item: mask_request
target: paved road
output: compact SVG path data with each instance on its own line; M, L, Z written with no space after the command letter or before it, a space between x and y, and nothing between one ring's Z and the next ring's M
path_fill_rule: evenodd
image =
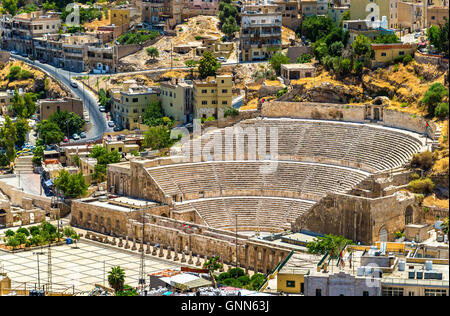
M27 58L17 55L10 55L16 59L21 60L40 69L45 72L53 76L69 89L74 95L82 100L87 111L88 109L91 125L87 133L87 138L79 141L71 140L71 143L83 142L92 140L96 140L102 137L103 133L113 130L109 126L108 128L105 116L101 111L100 113L97 103L97 98L88 90L81 86L74 88L70 85L70 77L77 75L89 75L87 74L80 74L66 71L47 64L43 64L38 61L31 61Z

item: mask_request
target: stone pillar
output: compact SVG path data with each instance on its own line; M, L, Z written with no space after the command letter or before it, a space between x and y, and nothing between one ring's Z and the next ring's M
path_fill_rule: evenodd
M163 251L163 247L161 246L160 245L159 252L159 257L161 257L161 259L164 255Z
M134 236L133 241L133 245L131 249L131 250L135 251L137 249L136 244L136 239Z
M258 247L256 246L254 246L254 272L257 273L258 271Z
M249 266L249 246L247 245L245 245L245 270L246 274L248 274Z
M111 243L111 244L115 246L116 244L116 240L114 236Z
M139 252L143 252L144 250L143 238L140 243Z
M127 249L129 249L130 248L128 236L126 236L126 240L124 248Z
M147 247L146 254L150 254L151 252L150 244L151 243L147 242Z
M197 260L195 265L198 266L202 265L201 264L200 259L200 255L197 255Z
M263 273L266 274L267 274L267 258L268 252L266 248L263 248L262 251L262 258L263 264L262 262L263 268Z
M171 254L171 249L169 246L167 250L168 251L167 254L166 259L172 259Z
M179 259L177 248L175 246L174 251L174 256L173 260L176 261L180 260Z
M157 249L155 245L152 249L152 253L150 253L154 256L158 255L157 254Z
M183 263L187 262L186 261L186 258L185 253L186 252L182 251L182 254L180 262Z
M188 264L192 265L193 263L193 254L191 250L189 256Z
M223 260L220 260L220 264L223 266L219 269L219 272L224 272L224 264Z
M123 247L123 243L122 238L119 238L118 248L119 247Z

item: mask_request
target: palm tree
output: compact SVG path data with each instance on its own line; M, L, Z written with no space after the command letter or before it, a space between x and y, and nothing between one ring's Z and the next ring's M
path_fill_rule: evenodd
M118 291L122 291L123 289L125 277L125 273L123 269L119 266L114 266L108 274L108 282L111 287L117 292Z

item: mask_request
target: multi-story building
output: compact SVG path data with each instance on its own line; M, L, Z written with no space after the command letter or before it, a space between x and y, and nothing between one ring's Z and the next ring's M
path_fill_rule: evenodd
M400 29L405 30L405 29L411 32L420 31L423 27L423 3L419 2L414 2L398 1L398 9L397 20L394 26L396 26Z
M348 6L336 6L332 5L328 7L328 15L338 26L344 16L344 14L350 10L350 7Z
M160 96L161 104L164 115L170 117L176 121L180 121L186 123L192 121L193 115L193 106L192 102L193 96L193 87L192 82L174 80L166 82L160 84Z
M217 15L218 11L219 0L183 0L182 15L183 19L195 16L202 15L213 15L213 16Z
M131 13L131 8L125 5L124 5L113 8L111 8L109 12L110 20L111 25L119 26L122 30L121 33L123 33L128 29L130 25Z
M294 0L274 0L273 2L277 7L276 11L282 13L282 25L293 30L297 30L300 25L299 8L300 6L298 1Z
M34 44L33 39L41 37L45 34L53 34L58 33L61 26L61 21L59 16L57 13L37 11L39 12L23 13L12 17L8 15L3 15L1 22L1 37L2 47L9 50L15 50L22 54L28 54L32 55L34 51Z
M0 114L4 115L8 114L8 107L12 105L13 103L13 99L15 91L13 90L7 90L5 91L0 91Z
M155 28L166 29L164 30L172 29L176 25L181 23L182 21L183 0L143 0L142 7L142 21L149 23Z
M427 7L427 11L426 18L427 22L427 27L430 27L431 25L435 25L437 26L442 24L443 26L445 23L445 19L449 19L449 8L448 1L446 5L447 6L441 5L432 5Z
M328 10L328 5L329 1L327 0L301 0L300 3L300 8L301 16L304 17L314 15L323 15L327 14Z
M382 34L394 34L395 31L381 27L378 23L373 22L369 20L346 20L342 22L344 31L348 31L349 35L349 40L348 40L350 44L355 40L358 35L363 35L367 37L372 40L373 40L378 36Z
M146 108L150 103L152 101L158 100L159 92L159 88L140 86L133 84L128 87L125 85L123 90L115 92L113 92L114 98L114 103L111 110L112 116L117 124L122 127L131 130L138 128L139 124L143 122L144 113Z
M397 6L398 0L351 0L350 13L351 19L356 20L360 20L381 21L385 16L388 23L388 28L394 28L396 23Z
M228 59L232 53L234 49L234 42L223 42L219 39L215 37L208 38L202 38L202 46L195 47L195 56L203 56L204 52L207 51L211 52L215 58L222 57Z
M394 43L390 44L371 44L371 47L374 51L374 55L371 62L373 67L384 65L394 60L399 57L403 57L407 55L413 55L416 49L417 45L410 43Z
M209 77L202 81L198 80L194 81L193 88L193 104L194 118L205 118L213 116L217 119L222 119L224 116L224 109L232 107L232 94L233 84L231 75L220 75L222 76Z
M40 60L44 60L48 63L67 70L75 72L81 72L91 70L96 73L104 73L116 71L118 60L117 46L110 46L104 45L100 39L91 35L65 34L49 34L34 40L34 56Z
M281 12L276 12L277 6L273 5L255 6L243 7L243 11L241 14L240 48L240 60L245 61L260 60L269 59L273 54L281 49L281 38L282 16Z
M82 118L84 118L84 110L83 103L81 99L67 97L63 99L53 99L39 100L38 102L39 116L41 121L48 120L51 115L57 112L72 112L76 114Z

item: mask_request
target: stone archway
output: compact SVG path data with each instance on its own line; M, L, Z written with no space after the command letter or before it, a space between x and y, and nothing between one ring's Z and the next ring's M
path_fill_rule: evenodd
M379 232L379 241L382 242L387 242L388 240L388 234L387 230L383 227L382 227Z
M412 224L413 222L413 209L411 205L410 205L406 208L405 215L405 225Z

